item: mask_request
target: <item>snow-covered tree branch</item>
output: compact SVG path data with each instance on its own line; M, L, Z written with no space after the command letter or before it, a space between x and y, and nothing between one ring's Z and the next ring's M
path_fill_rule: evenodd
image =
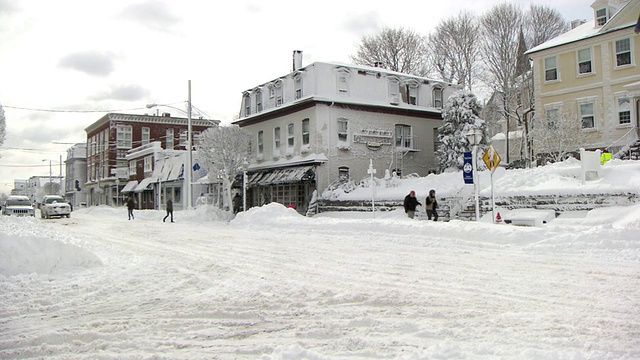
M232 195L231 189L234 178L243 171L242 165L245 161L249 161L251 136L249 133L236 126L222 126L207 129L203 134L202 138L198 146L198 154L211 179L219 175L222 180L226 191L227 203L231 205Z
M436 153L439 167L441 171L445 171L449 169L462 169L464 152L471 152L471 146L467 140L466 135L472 128L477 128L481 130L483 135L479 148L483 150L486 146L487 131L485 121L480 118L481 106L474 94L466 90L462 90L451 95L447 101L443 110L443 124L438 130L438 140L441 144Z

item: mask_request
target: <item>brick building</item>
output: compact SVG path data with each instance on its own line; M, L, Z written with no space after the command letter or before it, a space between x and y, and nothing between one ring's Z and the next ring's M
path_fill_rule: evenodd
M130 164L127 158L129 151L158 141L162 149L169 150L186 150L188 122L187 118L175 117L168 113L160 115L139 115L115 113L108 113L85 129L87 136L87 177L84 187L86 192L88 205L111 205L121 203L117 198L127 183L132 180L142 182L145 173L153 172L153 165L157 162L152 152L151 157ZM207 128L218 125L220 121L199 118L191 121L193 134L192 138L196 139ZM151 189L141 189L142 197L146 191L154 191ZM157 204L149 203L148 208L156 208ZM137 172L130 171L130 166L135 166ZM154 195L147 195L147 199L154 199Z

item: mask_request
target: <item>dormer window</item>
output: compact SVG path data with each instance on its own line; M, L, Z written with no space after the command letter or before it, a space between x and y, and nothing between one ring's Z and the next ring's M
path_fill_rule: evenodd
M274 85L275 91L275 106L277 107L282 105L283 103L283 88L282 83L281 81L277 81Z
M608 12L606 8L604 8L596 10L596 22L597 26L602 26L607 22L608 18L607 14Z
M416 80L412 79L411 80L407 80L403 82L401 89L402 100L406 103L410 105L418 105L418 92L419 84Z
M260 89L256 89L255 94L256 112L260 112L263 110L262 97L262 93Z
M302 80L302 75L298 74L299 75L294 76L294 87L295 99L301 99L303 95Z
M390 77L388 81L389 98L390 104L397 105L400 103L399 79L398 79L394 77Z
M349 94L349 80L350 72L348 69L344 68L338 68L336 72L337 72L337 92L339 95L348 96Z
M244 114L245 116L249 116L251 113L251 99L249 94L247 93L245 93L243 97Z
M443 106L443 91L442 87L436 85L433 89L433 107L436 108L442 108Z

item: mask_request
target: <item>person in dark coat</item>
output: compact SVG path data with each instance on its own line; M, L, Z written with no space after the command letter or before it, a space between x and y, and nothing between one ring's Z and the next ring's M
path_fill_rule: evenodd
M409 218L413 219L415 215L415 210L418 205L422 206L422 204L417 200L416 196L415 191L412 190L405 198L404 201L404 209L407 214Z
M428 218L428 220L431 220L433 216L433 221L437 221L438 217L437 209L438 205L436 197L435 190L431 189L427 197L425 202L426 206L426 210Z
M242 206L242 198L239 193L236 193L236 194L232 200L233 211L236 215L240 210Z
M127 200L126 204L128 211L129 220L134 219L134 216L133 211L135 207L135 202L132 196L129 196Z
M166 204L166 208L167 214L163 219L163 223L170 215L170 217L172 223L174 222L173 217L173 203L171 199L168 199Z

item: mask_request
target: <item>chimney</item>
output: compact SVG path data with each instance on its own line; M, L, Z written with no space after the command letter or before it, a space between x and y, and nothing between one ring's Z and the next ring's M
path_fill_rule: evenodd
M293 71L296 71L302 67L302 51L298 50L294 50L293 53Z

